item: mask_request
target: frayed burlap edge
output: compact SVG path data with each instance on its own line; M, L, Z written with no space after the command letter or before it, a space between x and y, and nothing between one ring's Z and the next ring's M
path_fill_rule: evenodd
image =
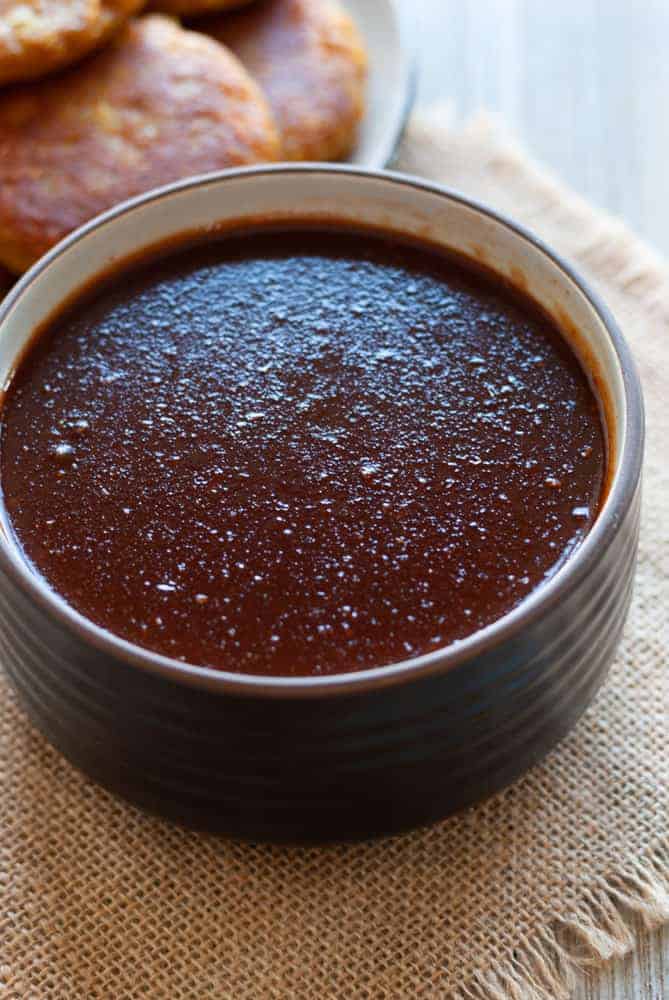
M556 918L550 926L523 942L509 955L505 964L474 975L471 980L451 993L452 1000L569 1000L576 988L578 977L589 970L600 968L613 959L625 956L637 945L636 930L639 925L649 932L669 921L669 840L665 840L646 860L626 865L608 878L596 879L584 890L580 906L568 916Z
M506 958L487 970L475 972L469 981L449 993L450 1000L570 1000L580 975L629 954L638 944L638 928L651 931L669 922L669 839L663 839L644 858L626 862L606 877L593 878L583 889L580 905L566 915L556 915L548 925L522 940ZM512 213L514 187L521 187L525 223L550 241L545 229L559 228L570 235L559 249L589 271L591 276L612 285L651 317L669 321L669 270L664 260L636 237L620 220L598 211L535 162L504 133L497 119L483 112L457 130L455 157L459 145L470 164L473 145L481 154L481 174L494 173L497 184L509 184L508 204L491 206ZM414 119L396 162L397 169L442 182L485 201L485 185L477 185L477 179L464 173L459 186L457 164L443 176L438 164L440 144L447 140L449 150L453 150L453 106L441 105ZM541 222L551 220L547 228Z

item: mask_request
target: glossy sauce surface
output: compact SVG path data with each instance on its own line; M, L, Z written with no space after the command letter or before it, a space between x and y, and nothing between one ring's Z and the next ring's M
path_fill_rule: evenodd
M586 533L597 512L605 468L605 446L598 404L578 363L548 318L520 296L431 248L400 244L377 234L324 230L252 233L170 251L111 278L40 332L9 387L2 415L1 483L11 523L28 558L57 592L89 619L136 644L191 663L239 672L289 676L353 671L400 661L461 639L509 611L558 567Z

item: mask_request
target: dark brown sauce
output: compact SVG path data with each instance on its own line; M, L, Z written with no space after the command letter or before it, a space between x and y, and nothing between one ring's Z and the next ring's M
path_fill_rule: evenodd
M457 641L506 614L553 572L586 534L597 513L605 470L605 444L598 404L581 368L550 319L524 298L450 257L373 233L329 230L256 231L155 256L102 284L49 324L29 349L8 390L2 416L1 484L13 528L27 557L54 589L87 618L134 643L190 663L246 673L292 676L356 671L405 659Z

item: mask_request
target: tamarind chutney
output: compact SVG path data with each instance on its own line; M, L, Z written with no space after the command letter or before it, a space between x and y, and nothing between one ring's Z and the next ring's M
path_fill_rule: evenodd
M607 457L603 418L591 381L553 319L527 296L464 260L388 232L298 223L253 229L156 249L104 276L37 331L5 392L1 417L1 485L11 527L34 570L70 605L95 624L149 650L196 665L246 674L285 676L329 675L396 663L457 642L505 615L554 573L586 535L601 504Z

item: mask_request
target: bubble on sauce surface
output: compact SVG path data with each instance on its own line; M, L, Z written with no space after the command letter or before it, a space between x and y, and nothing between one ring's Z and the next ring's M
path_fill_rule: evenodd
M52 351L39 348L11 387L3 420L2 476L14 526L26 552L53 585L84 614L129 639L191 662L256 673L329 673L385 664L457 640L502 615L554 570L568 546L583 537L596 513L605 452L596 404L583 375L544 316L432 255L388 247L363 237L315 237L285 234L188 250L132 274L60 323ZM74 450L62 455L64 476L47 476L41 456L62 441ZM48 559L36 543L31 524L50 522ZM246 257L261 246L261 260Z
M64 463L71 461L73 461L75 453L73 446L68 443L63 442L58 444L54 447L53 452L58 460L59 459Z

